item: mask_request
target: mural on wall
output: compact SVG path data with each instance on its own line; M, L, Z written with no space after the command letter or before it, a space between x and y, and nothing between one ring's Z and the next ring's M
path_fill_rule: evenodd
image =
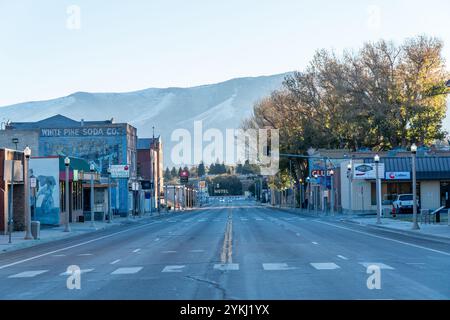
M50 159L30 159L30 166L33 175L37 178L36 195L36 214L35 218L43 224L54 225L59 225L60 221L59 194L59 158L54 158Z
M45 142L41 144L42 148L42 155L63 155L61 156L70 155L88 160L95 161L99 169L102 173L106 173L107 168L109 164L120 164L120 155L122 151L121 145L119 141L104 141L103 139L79 138L72 138L70 143L57 139L50 142Z

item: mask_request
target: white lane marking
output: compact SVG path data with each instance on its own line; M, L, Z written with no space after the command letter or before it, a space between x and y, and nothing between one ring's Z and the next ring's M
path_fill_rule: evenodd
M197 222L205 222L208 220L204 219L199 219L201 220L197 220Z
M114 271L111 273L112 275L127 274L134 274L138 272L144 268L142 267L126 267L122 268L119 268Z
M191 253L200 253L205 251L206 250L197 249L195 250L190 250Z
M300 236L300 233L296 233L296 236Z
M312 244L317 245L318 245L318 243L313 241Z
M80 272L81 274L91 272L95 269L81 269ZM61 272L60 276L68 276L74 274L71 272L66 271L62 273Z
M62 254L57 254L55 255L51 255L54 257L63 257L67 255Z
M330 262L328 263L310 263L312 266L313 267L318 270L331 270L340 268L337 264Z
M185 265L171 265L164 267L164 269L160 272L182 272L185 267Z
M256 221L263 221L265 219L259 218L255 218Z
M139 248L134 250L133 249L133 253L137 253L142 250Z
M160 239L161 238L157 238L153 241L159 241Z
M242 218L239 220L244 221L248 221L248 219L246 218Z
M425 265L425 263L405 263L408 265Z
M78 254L78 256L91 256L94 254L89 253L86 253L82 254Z
M344 260L348 260L348 258L342 255L338 255L336 256Z
M16 265L33 260L56 253L74 248L88 244L94 242L109 238L114 236L120 234L134 230L143 228L153 224L155 223L153 222L146 224L128 229L124 230L97 238L80 243L70 246L62 248L52 251L48 252L28 258L21 260L8 264L0 266L0 270L9 267Z
M121 259L118 259L113 261L109 264L113 265L121 261Z
M437 250L422 246L409 243L402 241L384 237L375 235L361 231L355 230L348 228L340 226L335 225L330 223L327 223L322 221L314 220L315 222L327 225L346 230L351 231L369 236L376 238L382 239L398 243L421 249L426 250L433 252L442 254L450 257L450 253L438 250Z
M162 253L175 253L178 251L174 251L169 250L165 251L162 251Z
M239 270L239 264L233 263L226 263L224 264L216 264L214 265L214 269L224 271L235 271Z
M27 278L34 277L38 275L42 274L46 272L48 272L48 270L37 270L33 271L26 271L16 274L10 276L7 278Z
M366 268L372 265L375 265L379 267L381 269L394 270L396 269L392 267L383 263L371 262L361 262L363 263L358 263L364 266Z
M287 270L291 270L298 269L295 267L289 267L287 263L263 263L263 269L267 271L274 271Z

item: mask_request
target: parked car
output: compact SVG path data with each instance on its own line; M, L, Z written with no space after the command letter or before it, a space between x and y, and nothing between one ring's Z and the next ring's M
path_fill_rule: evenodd
M392 213L394 214L407 213L411 213L413 210L413 194L400 194L395 197L395 198L392 204L393 206ZM420 203L419 205L419 200L417 200L417 206L419 210Z

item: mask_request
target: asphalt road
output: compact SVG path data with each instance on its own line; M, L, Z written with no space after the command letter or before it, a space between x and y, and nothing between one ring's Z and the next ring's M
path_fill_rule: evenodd
M118 227L0 255L0 299L450 299L450 243L415 238L404 235L359 226L332 219L302 216L256 205L252 202L243 202L219 203L205 208L148 219L144 222ZM80 289L68 289L66 280L73 284L68 274L64 274L71 265L79 266L82 271L80 277ZM379 270L380 289L368 289L367 278L377 276L366 272L370 270Z

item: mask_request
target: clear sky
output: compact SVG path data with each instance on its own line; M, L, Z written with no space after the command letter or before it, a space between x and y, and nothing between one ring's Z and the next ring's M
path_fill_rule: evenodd
M0 0L0 106L26 101L54 98L78 91L105 92L119 92L136 90L150 87L189 86L218 82L236 77L266 75L301 69L306 65L318 48L336 49L359 48L364 42L383 38L400 42L405 38L421 34L436 36L445 41L445 56L450 58L450 0L430 0L424 1L406 0L372 1L358 0L327 1L275 0L127 0Z

